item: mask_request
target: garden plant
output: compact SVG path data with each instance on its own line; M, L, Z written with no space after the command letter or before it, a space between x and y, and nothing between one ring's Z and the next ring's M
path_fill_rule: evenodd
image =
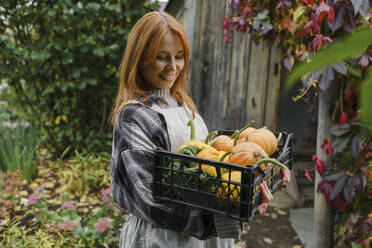
M336 84L340 89L338 100L333 103L331 113L333 125L330 131L330 137L326 138L321 146L332 161L328 166L314 154L313 159L315 163L314 167L321 176L321 181L316 187L319 192L323 192L329 205L334 208L335 214L334 238L336 247L368 247L372 236L372 196L371 192L372 184L372 161L371 96L372 74L371 70L372 54L371 19L372 13L369 0L354 1L350 0L305 0L291 1L287 0L273 1L254 1L232 0L230 4L231 15L225 18L222 23L225 30L224 38L231 44L234 32L249 33L255 42L264 42L275 41L280 51L280 61L287 72L295 69L289 76L286 86L290 86L300 78L301 87L297 96L293 97L294 102L300 99L306 100L316 111L317 98L319 91L325 92L332 84ZM310 181L309 171L305 170L305 175Z
M45 138L45 144L54 156L58 157L69 146L71 152L82 147L95 152L110 151L111 145L112 130L108 120L116 90L118 82L118 68L120 61L130 29L139 18L147 12L158 8L158 4L143 0L136 1L122 0L94 1L82 0L30 1L32 0L18 1L0 0L0 82L9 86L2 90L2 94L6 94L6 100L19 116L42 127L41 133Z
M0 247L118 247L120 230L127 216L126 211L117 207L112 198L111 185L109 177L109 166L111 146L112 128L108 121L118 81L118 68L129 32L135 21L146 13L159 7L156 2L123 0L93 1L80 0L32 1L10 1L0 0L0 180Z

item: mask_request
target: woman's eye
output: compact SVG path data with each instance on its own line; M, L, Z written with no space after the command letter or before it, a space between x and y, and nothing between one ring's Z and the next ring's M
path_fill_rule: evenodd
M179 59L183 59L183 55L179 55L175 57L177 58L175 59L181 60Z
M164 60L168 59L166 58L168 57L158 56L157 55L157 59Z

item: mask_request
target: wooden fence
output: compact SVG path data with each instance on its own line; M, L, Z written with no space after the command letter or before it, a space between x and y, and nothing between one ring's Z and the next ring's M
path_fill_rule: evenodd
M185 0L182 9L178 11L177 18L183 24L188 35L192 50L191 65L191 92L201 114L210 130L229 129L239 129L252 119L256 121L256 127L266 126L271 129L275 130L277 117L280 82L278 56L278 52L276 48L268 45L256 44L252 41L250 35L246 34L235 33L232 38L232 44L228 44L223 37L222 19L227 16L230 9L226 0L216 0L212 1L202 0Z

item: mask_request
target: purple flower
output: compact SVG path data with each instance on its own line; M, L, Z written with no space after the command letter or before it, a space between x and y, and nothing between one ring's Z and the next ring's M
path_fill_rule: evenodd
M95 228L97 232L102 233L107 229L112 227L110 220L107 218L99 218L97 223L95 224Z
M62 208L67 208L71 210L74 210L78 207L74 205L74 201L72 200L69 201L64 203L59 207L59 209Z
M38 199L40 199L46 196L44 194L34 193L35 194L31 194L28 198L28 205L34 205Z
M38 191L39 191L45 188L46 186L45 182L44 184L41 185L34 188L36 189L33 190Z
M102 198L105 201L109 201L110 199L111 197L112 199L112 188L106 188L108 189L104 189L100 191Z

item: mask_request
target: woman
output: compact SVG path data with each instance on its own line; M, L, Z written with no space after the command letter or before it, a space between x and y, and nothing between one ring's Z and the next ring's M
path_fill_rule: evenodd
M151 168L154 163L153 148L160 147L167 150L174 151L190 137L187 122L193 118L196 128L196 139L204 140L208 132L203 120L196 111L194 101L186 94L186 86L188 75L189 46L182 26L171 16L163 12L152 12L143 16L134 26L129 37L120 67L120 84L112 117L114 128L113 149L110 170L114 198L120 207L125 209L131 214L123 227L120 239L120 247L124 248L137 247L188 247L192 248L201 247L225 248L234 246L234 238L239 238L241 230L241 223L237 221L205 211L172 203L155 201L152 196L152 179Z

